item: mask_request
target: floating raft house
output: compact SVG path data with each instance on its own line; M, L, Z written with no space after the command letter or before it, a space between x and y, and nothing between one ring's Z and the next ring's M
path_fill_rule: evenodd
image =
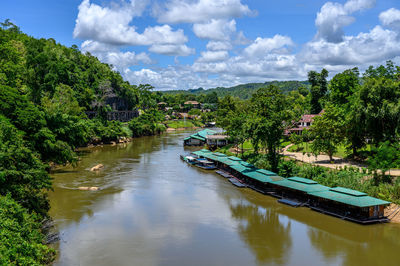
M208 134L209 135L213 135L217 133L218 132L208 129L204 129L184 139L184 145L187 146L201 146L205 144L206 144Z
M274 187L275 187L278 195L283 198L288 198L295 199L301 202L306 203L309 198L308 194L311 192L328 191L329 187L321 185L317 182L313 180L305 178L297 177L289 177L289 178L272 182Z
M367 195L366 193L342 187L335 187L324 191L312 192L308 193L314 198L310 207L315 210L319 211L346 219L362 223L368 223L379 222L387 220L384 216L384 206L390 204L390 202L378 199Z
M220 153L214 153L206 149L203 149L192 153L201 158L206 158L214 162L217 167L231 174L247 184L247 186L261 193L268 193L279 198L295 201L303 205L307 205L314 210L332 215L355 222L364 223L384 222L389 220L384 215L384 206L390 204L390 202L368 196L366 193L350 189L339 187L332 188L322 185L315 181L310 179L299 177L282 178L275 173L264 169L259 169L253 165L244 161L238 157L230 156Z

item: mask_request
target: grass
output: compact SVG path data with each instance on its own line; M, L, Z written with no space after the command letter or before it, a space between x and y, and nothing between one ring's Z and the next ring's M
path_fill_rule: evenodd
M290 147L289 147L288 151L293 152L300 152L311 153L312 155L311 145L310 143L302 142L304 143L296 144L295 144ZM346 146L343 144L339 144L341 145L337 146L337 152L335 153L334 154L335 157L344 158L348 157L349 154L348 153L346 150ZM370 144L367 144L366 147L360 150L359 151L359 152L363 152L363 151L367 152L371 151L371 147Z
M168 121L166 122L166 126L169 128L175 128L173 129L182 128L187 128L200 127L203 125L202 123L198 121L182 120L179 120L175 121Z

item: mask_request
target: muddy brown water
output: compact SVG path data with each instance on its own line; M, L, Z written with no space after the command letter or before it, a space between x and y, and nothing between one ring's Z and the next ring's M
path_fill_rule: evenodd
M249 189L236 188L225 179L211 171L205 171L188 165L179 159L179 155L191 150L182 147L182 140L192 132L174 132L159 136L138 138L128 144L87 149L81 155L82 159L76 168L67 167L53 173L54 183L54 192L50 193L51 214L60 233L61 240L55 246L59 253L54 265L246 265L400 265L400 226L396 224L382 224L363 226L318 213L305 208L294 208L277 203L275 198L262 195ZM86 191L76 190L82 186L89 187L96 186L101 187L101 191ZM105 165L101 172L90 172L90 168L99 163Z

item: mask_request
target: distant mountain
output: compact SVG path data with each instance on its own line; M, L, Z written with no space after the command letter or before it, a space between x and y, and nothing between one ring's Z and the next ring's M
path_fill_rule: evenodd
M207 94L215 92L217 93L218 97L222 97L226 95L229 95L243 99L247 99L260 88L265 87L272 84L278 86L282 91L286 93L291 91L296 90L300 87L309 87L309 81L270 81L263 83L251 83L243 84L232 87L227 88L223 87L219 87L206 90L202 88L185 90L176 90L166 91L163 93L172 94L177 94L181 93L198 95L199 94Z

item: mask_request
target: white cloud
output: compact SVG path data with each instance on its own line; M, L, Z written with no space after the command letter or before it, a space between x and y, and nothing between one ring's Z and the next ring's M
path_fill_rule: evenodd
M193 71L211 74L217 74L232 75L240 77L242 81L254 77L268 79L285 79L298 77L298 66L296 62L296 58L294 54L290 54L287 47L294 45L293 41L287 36L276 35L271 38L258 38L243 50L239 55L228 58L228 53L225 51L213 52L211 51L203 52L201 57L194 63L192 67Z
M175 66L159 67L153 65L134 72L128 68L132 65L145 64L154 64L148 53L136 53L132 51L120 51L121 46L140 45L148 46L148 52L171 56L186 56L194 54L196 50L187 46L188 39L182 30L177 30L168 25L149 26L141 33L132 25L133 19L143 13L143 9L139 8L135 10L131 8L137 2L124 0L118 4L102 7L84 0L81 4L74 33L77 37L86 40L82 45L82 52L87 51L99 57L101 61L114 65L131 84L148 83L159 89L183 89L203 87L231 86L249 82L263 82L271 80L307 79L307 71L327 68L331 75L349 68L357 66L362 70L371 65L381 64L390 59L400 59L400 10L393 8L387 10L378 15L383 26L377 25L368 31L348 36L344 34L343 27L355 22L353 13L372 7L376 0L349 0L343 4L328 2L323 5L317 15L315 22L317 29L315 37L305 44L295 44L290 37L279 34L272 36L261 36L249 41L242 31L237 32L235 18L251 14L250 9L239 0L170 0L157 14L158 21L165 23L191 23L195 35L199 38L209 40L204 51L200 50L200 54L193 64L181 65L175 57ZM300 51L294 52L298 46Z
M245 15L249 15L252 13L247 5L243 5L240 0L200 0L196 1L188 0L171 0L165 4L165 10L159 10L156 12L158 16L158 21L164 23L202 23L210 21L212 19L228 19Z
M360 33L355 36L345 36L342 42L338 43L329 42L323 39L317 40L307 43L304 47L302 52L298 55L299 61L309 65L309 68L319 68L324 67L343 70L347 68L357 66L361 68L364 68L372 64L379 64L385 61L393 58L400 54L400 46L398 40L398 35L394 32L387 29L383 29L381 26L377 26L367 33Z
M254 42L244 49L245 54L251 57L257 56L256 57L262 56L271 52L273 52L280 49L280 53L287 53L286 48L286 47L291 46L295 45L294 44L290 37L280 35L276 35L272 38L264 38L258 37Z
M230 50L233 48L231 43L229 42L211 41L209 41L206 46L207 50L212 51Z
M81 45L81 49L83 53L88 52L92 54L100 53L103 52L107 52L113 50L117 50L118 48L118 46L102 43L90 40L85 40Z
M186 45L182 44L178 45L162 44L153 44L149 49L150 52L152 52L165 55L178 56L187 56L195 53L195 49L187 47Z
M317 38L322 38L329 42L337 43L342 41L344 36L343 27L351 24L355 21L354 17L349 16L354 12L373 7L375 0L349 0L343 5L338 3L328 2L323 5L321 9L317 14L317 17L314 24L318 27Z
M193 27L193 31L197 37L204 39L207 39L221 41L225 41L230 40L230 35L236 31L236 23L233 19L229 21L228 20L220 19L213 19L207 23L198 24L194 24Z
M82 52L89 52L98 58L101 61L113 65L115 69L119 71L123 71L130 66L137 65L141 63L146 64L152 64L153 62L149 56L149 55L143 52L138 54L134 52L126 51L128 52L123 52L119 51L118 46L114 46L100 43L93 41L88 40L84 42L81 46Z
M130 24L134 17L138 16L142 13L145 6L141 1L131 1L130 4L123 1L122 4L114 4L109 7L102 7L92 3L88 0L83 0L79 7L79 11L73 34L75 38L87 40L92 40L108 44L119 45L141 45L164 44L182 44L188 41L182 29L174 31L169 25L151 27L147 27L142 34L136 32L136 28Z
M390 27L396 30L400 31L400 10L393 8L390 9L383 12L379 15L379 18L383 25Z
M200 62L211 62L222 61L228 59L229 55L227 51L204 51L206 52L201 52L201 57L197 60Z
M131 52L127 51L129 52L110 52L105 55L102 61L104 61L114 66L119 70L124 70L124 69L134 65L138 65L139 63L150 64L152 63L152 61L149 56L149 55L143 52L138 54L134 53L136 52Z

